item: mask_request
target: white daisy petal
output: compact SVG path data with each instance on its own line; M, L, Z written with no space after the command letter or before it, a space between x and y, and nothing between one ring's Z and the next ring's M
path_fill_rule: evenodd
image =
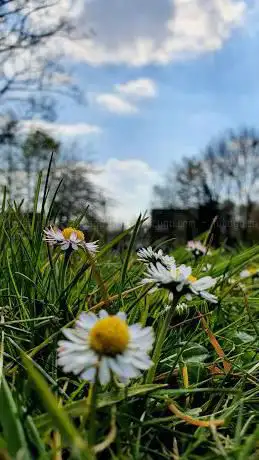
M60 340L58 343L59 351L60 353L64 352L75 351L80 351L85 350L86 346L83 342L79 343L72 342L70 341Z
M115 315L117 316L124 321L126 321L127 317L126 313L122 311L120 311Z
M60 240L61 241L65 239L65 238L61 230L59 229L57 229L56 234L56 238Z
M139 374L139 370L134 366L132 362L128 362L125 360L123 355L118 355L117 358L117 362L122 370L122 374L121 375L126 378L133 378L138 376Z
M123 375L123 368L121 367L120 366L116 359L111 357L109 357L107 358L109 367L117 376L119 376Z
M74 352L64 353L63 354L59 353L58 358L59 362L65 363L66 361L70 361L72 365L76 365L76 363L87 363L92 364L96 363L97 359L97 355L91 350L87 349L85 349L83 353ZM73 359L76 358L75 360Z
M96 241L94 242L89 242L85 243L85 246L86 248L89 252L94 254L94 253L98 251L98 242Z
M88 349L86 348L83 350L77 350L73 351L69 350L63 352L58 350L58 356L57 360L60 365L65 364L68 362L72 364L72 365L76 363L78 359L79 363L80 362L86 357L87 360L88 358L90 362L94 362L94 361L88 353Z
M71 240L69 241L77 242L78 241L77 234L76 232L72 232L69 239Z
M101 385L106 385L110 380L110 372L109 363L106 357L102 357L100 362L99 369L99 378Z
M139 323L135 323L137 324L134 324L130 326L129 327L130 333L133 339L138 337L138 336L141 331L141 325Z
M131 349L137 346L138 348L143 349L148 352L152 347L154 340L154 333L152 328L150 327L141 328L140 325L134 325L129 327L129 331L131 336L131 340L128 346Z
M109 315L107 311L102 309L103 310L100 310L98 314L101 319L108 317Z
M70 244L69 242L65 241L65 242L60 245L62 246L60 246L62 250L67 250L69 248Z
M131 353L133 354L129 355L129 359L133 365L134 366L138 369L142 370L146 370L150 368L153 363L149 356L145 353L141 353L137 354L138 353Z
M149 358L146 362L135 358L134 356L132 359L132 364L137 368L135 369L144 370L148 370L153 364L152 360L150 359Z
M61 354L60 352L58 356L58 361L60 365L67 364L71 364L72 368L77 366L78 364L80 365L83 363L87 367L87 363L91 365L96 363L97 359L98 359L96 354L91 350L90 350L85 349L84 353L73 352Z
M144 328L139 324L135 324L131 326L129 326L129 331L131 336L133 340L141 339L141 341L144 337L149 336L153 338L153 329L150 327L144 327Z
M153 343L153 338L147 337L147 338L140 340L142 339L135 339L134 342L132 340L128 345L128 349L131 351L135 351L139 349L143 350L143 352L147 353L152 349Z
M45 229L44 231L44 235L43 239L50 244L57 244L60 242L64 241L65 239L62 233L59 229L54 230L51 226L50 229Z
M147 248L143 248L138 250L137 252L138 260L145 263L153 263L155 266L158 262L164 266L169 269L171 266L175 264L175 260L172 256L164 255L162 250L160 248L158 251L154 251L151 246Z
M86 370L80 375L81 379L85 380L89 382L93 382L95 381L96 373L97 372L96 367L91 367Z
M200 296L212 303L215 303L215 305L218 301L216 296L205 291L200 291Z
M65 328L67 329L63 329L63 333L67 338L73 342L75 342L81 344L83 343L83 338L79 337L79 336L76 329L71 329Z
M98 319L96 315L92 312L87 312L89 313L83 312L85 313L81 313L76 323L76 326L88 330L95 324Z
M72 355L58 358L58 364L64 368L62 369L66 372L72 372L76 375L80 374L83 370L89 367L89 365L93 365L96 364L96 357L94 360L90 360L86 353L85 355L79 357L78 355Z
M206 290L216 285L216 280L209 276L206 276L192 283L192 285L194 288L194 289L198 291L206 289L204 290Z
M187 278L191 275L192 271L192 268L188 266L182 265L180 265L179 270L179 271L181 275L182 279L186 279Z

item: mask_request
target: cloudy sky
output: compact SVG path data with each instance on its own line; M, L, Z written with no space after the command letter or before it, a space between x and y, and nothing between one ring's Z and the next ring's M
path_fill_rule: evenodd
M60 99L58 107L58 118L54 126L45 126L70 141L76 137L87 157L88 144L100 171L94 180L105 188L117 204L109 211L112 220L131 222L138 212L149 208L152 188L161 178L172 161L178 161L182 156L196 154L213 138L229 128L236 128L245 125L258 127L259 121L259 11L258 0L85 0L81 0L75 13L80 17L80 26L88 35L87 39L76 42L62 42L68 66L73 70L73 77L85 94L87 105L78 105L70 100Z

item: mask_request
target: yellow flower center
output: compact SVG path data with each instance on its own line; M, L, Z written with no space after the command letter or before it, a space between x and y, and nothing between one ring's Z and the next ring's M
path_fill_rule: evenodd
M90 343L90 347L98 353L102 354L111 355L115 355L123 352L126 348L129 342L130 337L129 333L129 329L125 321L117 316L110 316L96 322L96 323L91 330L89 336Z
M190 276L189 274L188 279L191 283L195 283L193 282L197 281L197 278L191 275Z
M248 270L251 275L255 274L256 272L257 274L257 268L253 267L249 267Z
M84 240L84 236L83 232L74 228L70 227L66 228L62 231L63 236L68 240L71 236L74 232L79 240Z

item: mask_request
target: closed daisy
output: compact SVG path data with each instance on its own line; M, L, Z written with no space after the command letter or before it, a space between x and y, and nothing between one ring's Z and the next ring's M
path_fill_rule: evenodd
M157 251L154 251L150 245L148 248L142 248L137 251L138 260L144 263L149 264L151 263L155 264L159 262L166 267L170 268L170 266L175 264L175 259L172 257L164 254L161 248Z
M64 372L71 372L85 380L93 383L97 377L102 385L109 383L113 374L121 381L125 383L130 379L140 376L142 371L149 369L153 364L148 354L152 347L154 339L153 329L149 327L142 328L139 324L129 326L126 321L126 316L124 312L120 312L115 315L109 315L106 311L101 310L98 315L91 313L82 313L77 321L74 329L64 329L63 332L68 340L61 340L58 345L58 364L63 367Z
M192 275L192 268L185 265L181 265L177 268L176 264L169 269L159 263L155 265L152 264L147 268L146 277L142 280L142 284L153 282L157 285L158 288L165 288L169 290L172 296L180 297L184 294L187 300L191 300L193 294L197 295L213 303L217 303L217 297L207 292L207 290L216 285L216 280L209 276L206 276L198 279Z
M89 252L94 253L97 251L98 247L97 242L86 242L85 240L84 233L81 231L71 227L66 228L63 230L56 228L50 227L50 229L44 229L44 240L49 244L53 246L56 245L60 247L64 251L68 249L76 250L79 248L87 249Z
M176 314L181 315L187 312L189 308L187 303L181 302L179 303L178 303L175 309ZM162 312L161 311L161 315L164 315L165 312L171 311L172 307L172 305L168 304L170 305L165 306Z
M187 248L186 246L187 251L192 252L193 255L197 258L198 258L205 255L207 252L207 248L199 241L192 241L192 240L187 243Z

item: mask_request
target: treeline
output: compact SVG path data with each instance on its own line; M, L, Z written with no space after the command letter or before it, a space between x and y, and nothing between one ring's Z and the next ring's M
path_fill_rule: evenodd
M188 158L184 157L180 164L172 164L169 173L165 176L163 184L154 188L154 201L156 207L167 209L172 208L185 210L197 215L201 214L205 217L210 215L218 215L223 221L232 222L233 226L228 224L228 236L233 238L237 237L247 241L259 236L259 199L258 195L259 183L259 134L255 129L244 128L237 132L230 131L218 139L211 142L201 154Z
M5 193L11 204L15 203L20 206L23 211L29 214L33 211L33 200L39 174L43 176L42 184L48 170L49 161L52 155L52 162L50 174L51 191L48 196L50 204L54 198L53 212L58 223L65 225L85 212L86 217L85 222L93 222L100 227L103 222L104 208L106 204L106 200L102 192L93 183L91 179L94 170L90 162L81 161L75 153L66 154L64 146L56 139L46 132L38 129L29 131L27 134L21 131L19 121L7 116L2 122L0 128L0 156L1 160L0 179L2 194ZM44 193L41 189L40 196Z

